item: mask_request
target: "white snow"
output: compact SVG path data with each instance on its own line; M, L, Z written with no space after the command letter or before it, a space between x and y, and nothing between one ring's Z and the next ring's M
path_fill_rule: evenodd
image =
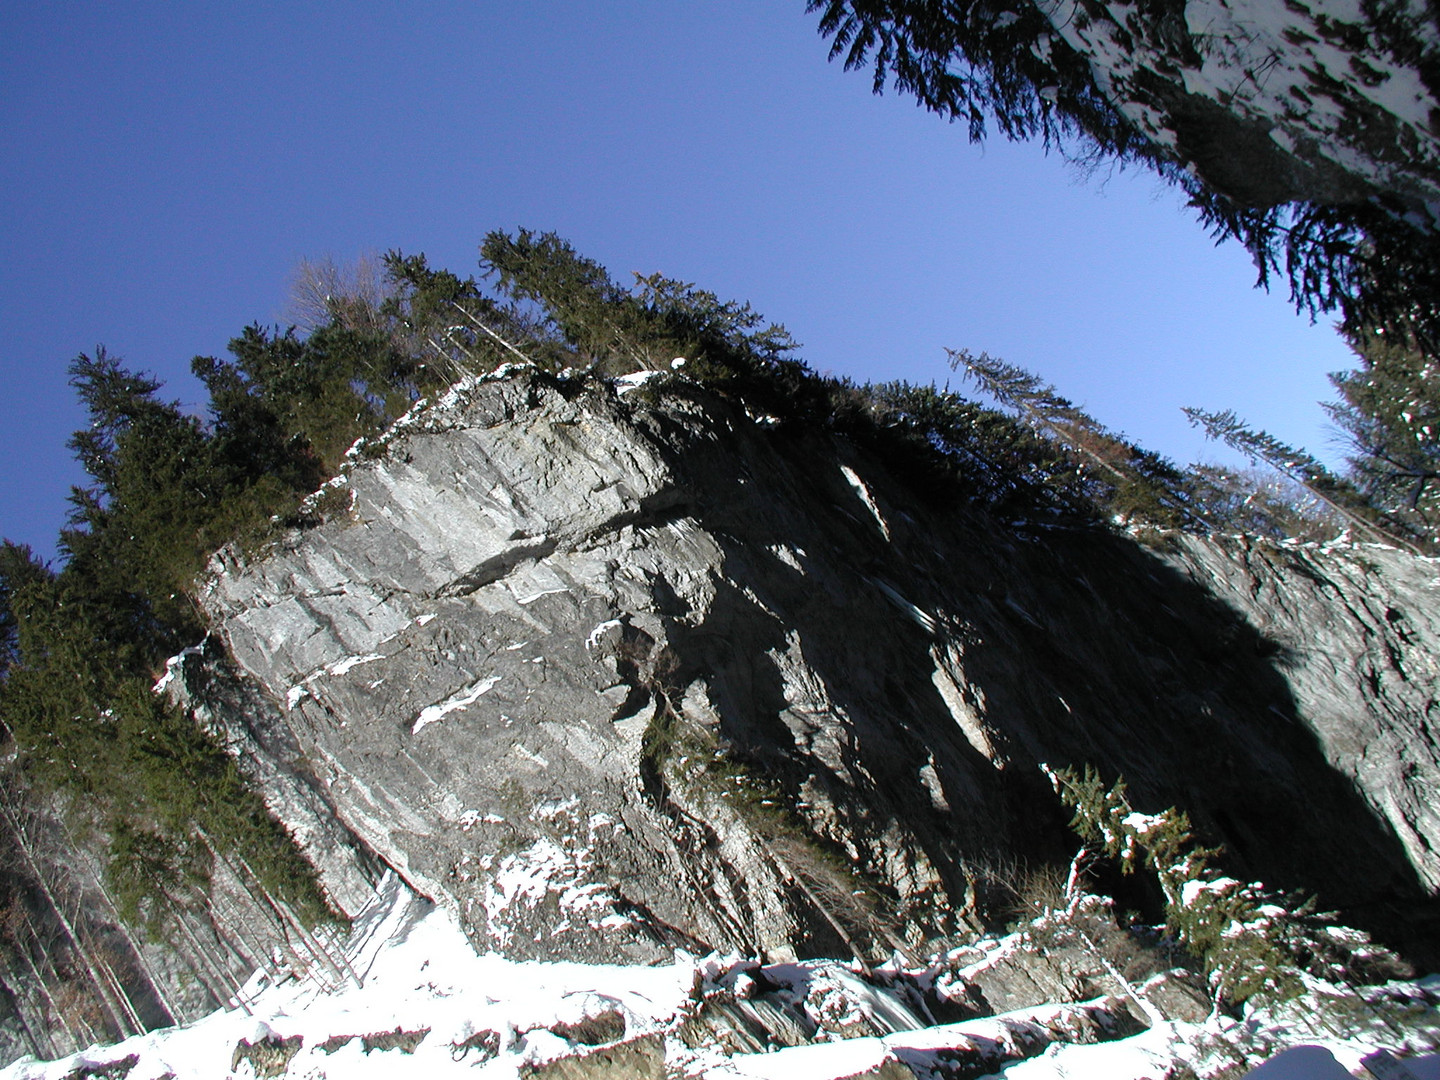
M611 619L602 622L595 626L587 637L585 644L587 649L594 649L605 632L613 628L618 628L623 625L619 619Z
M803 549L784 544L767 545L767 549L783 563L793 569L804 573L804 568L799 559L807 556Z
M351 656L327 666L324 671L332 676L338 677L344 675L357 666L383 659L380 654L369 654L362 656Z
M201 654L202 646L192 646L184 649L179 653L167 659L165 672L156 682L152 688L153 692L157 694L163 693L177 677L186 657Z
M1177 1061L1184 1062L1193 1056L1187 1051L1187 1044L1196 1042L1202 1030L1194 1024L1160 1023L1132 1038L1093 1045L1071 1045L1053 1044L1037 1057L1008 1067L999 1075L1008 1080L1147 1080L1151 1077L1170 1075L1170 1066Z
M1188 907L1194 904L1204 893L1214 893L1218 895L1223 895L1240 886L1240 882L1232 878L1222 877L1210 881L1194 880L1186 881L1181 890L1181 901L1184 906Z
M567 584L547 564L538 562L518 569L506 578L506 584L518 604L526 606L546 595L565 593L569 591Z
M1131 829L1136 833L1143 836L1164 825L1166 819L1162 816L1144 814L1137 811L1131 811L1122 819L1122 824Z
M547 1028L607 1012L619 1012L629 1037L665 1030L676 1022L693 986L695 962L681 953L672 964L653 967L510 961L493 954L476 955L451 914L413 896L392 878L382 886L379 905L360 913L346 951L363 984L323 994L313 982L289 980L260 992L249 1004L252 1016L237 1008L218 1011L186 1027L161 1030L48 1063L25 1059L0 1072L2 1080L61 1080L81 1068L97 1068L136 1055L139 1059L126 1080L207 1080L254 1076L249 1065L231 1066L239 1041L300 1036L303 1042L284 1075L315 1080L442 1080L465 1077L474 1080L509 1080L520 1075L522 1067L576 1052L576 1047ZM410 1054L399 1048L364 1050L362 1038L397 1031L425 1034ZM484 1032L493 1032L498 1053L492 1058L477 1046Z
M1396 179L1404 186L1428 182L1421 179L1438 158L1428 119L1437 102L1412 65L1393 62L1372 34L1356 52L1329 42L1320 25L1343 26L1364 38L1368 21L1357 0L1311 0L1303 6L1282 0L1254 0L1238 6L1222 0L1190 0L1184 6L1187 28L1202 50L1201 65L1180 70L1185 91L1222 104L1242 116L1272 124L1272 139L1283 148L1312 139L1333 162L1384 187ZM1151 54L1145 49L1131 51L1124 28L1138 15L1136 5L1126 0L1103 0L1105 17L1083 17L1081 0L1043 0L1040 5L1058 35L1090 57L1092 71L1106 96L1159 144L1174 147L1175 134L1135 87L1142 82ZM1390 156L1371 154L1363 135L1356 136L1352 103L1365 101L1391 114L1401 129L1411 165L1398 165ZM1356 78L1351 60L1363 62L1373 77ZM1035 52L1044 59L1049 49L1043 40ZM1343 81L1344 90L1332 91L1330 79Z
M873 578L866 578L880 589L883 594L898 608L929 633L934 634L938 631L938 624L934 617L908 600L885 581Z
M714 955L697 959L677 950L671 963L649 966L521 962L475 952L452 913L416 896L390 873L355 920L343 950L356 979L334 990L300 972L272 985L263 974L247 983L246 1012L236 1004L184 1027L157 1031L46 1063L26 1058L0 1071L0 1080L58 1080L137 1058L125 1080L204 1080L255 1075L250 1064L234 1064L241 1041L300 1039L284 1075L301 1080L517 1080L530 1067L584 1050L564 1037L562 1025L609 1013L623 1018L626 1038L664 1034L668 1074L702 1080L835 1080L897 1061L938 1062L946 1051L1004 1046L1012 1053L1033 1051L1040 1027L1063 1028L1068 1006L1041 1006L1006 1015L906 1030L918 1020L838 961L810 961L767 966L764 983L785 988L824 1024L819 1043L771 1052L727 1055L716 1048L688 1049L674 1033L712 992L750 998L762 989L752 961ZM1254 1069L1245 1080L1340 1080L1353 1075L1440 1080L1440 1056L1403 1058L1392 1074L1373 1059L1378 1044L1365 1037L1320 1036L1277 1015L1257 1012L1238 1021L1216 1016L1205 1024L1159 1023L1133 1037L1093 1045L1058 1043L995 1074L1004 1080L1153 1080L1188 1067L1202 1077L1246 1059ZM538 903L555 894L560 910L602 928L622 929L628 921L617 913L600 914L609 904L603 885L578 880L589 858L586 849L543 840L501 861L488 903ZM1018 934L971 949L978 962L950 976L977 971L1020 942ZM846 1038L845 1028L873 1022L893 1034ZM375 1044L375 1036L408 1034L409 1049ZM592 814L591 827L612 823Z
M416 734L428 725L439 721L452 712L466 708L492 689L500 682L500 676L493 675L485 677L442 702L428 706L420 712L412 727L412 734Z
M660 370L642 370L619 377L615 381L617 393L623 395L637 389L656 377L667 373Z
M572 916L594 928L618 929L630 925L630 920L615 910L616 900L608 885L587 878L594 862L592 850L571 838L560 841L542 837L524 849L506 856L494 868L494 873L487 884L484 903L488 930L493 939L503 944L511 940L512 934L506 915L516 909L532 909L554 894L562 917ZM487 857L480 862L488 867Z

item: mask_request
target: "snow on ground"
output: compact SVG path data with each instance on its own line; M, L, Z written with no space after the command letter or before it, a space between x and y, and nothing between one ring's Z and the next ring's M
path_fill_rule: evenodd
M185 1027L165 1029L45 1064L27 1058L0 1072L0 1080L53 1080L138 1056L125 1080L199 1080L256 1075L252 1065L234 1058L241 1043L303 1039L285 1071L291 1077L397 1080L460 1077L482 1080L517 1077L522 1066L576 1053L575 1045L548 1029L610 1014L623 1018L626 1037L659 1031L671 1025L691 993L695 962L683 954L671 965L652 967L520 962L474 952L451 914L411 895L390 882L387 906L361 915L351 939L351 962L365 985L323 994L313 983L288 982L261 990L244 1009L221 1010Z
M1089 1044L1047 1043L1087 1006L1049 1005L1000 1016L920 1028L916 1015L837 961L809 961L765 967L734 957L695 958L678 951L672 963L649 967L513 961L474 952L451 913L415 896L391 875L354 922L344 950L355 981L329 992L317 981L289 979L273 986L261 972L247 984L245 1005L219 1011L187 1026L158 1031L47 1063L24 1059L0 1071L0 1080L80 1080L101 1075L128 1080L203 1080L283 1075L301 1080L422 1080L519 1078L527 1067L588 1052L589 1045L661 1035L669 1074L691 1080L834 1080L883 1066L913 1065L921 1077L958 1054L994 1060L1001 1080L1150 1080L1188 1068L1200 1079L1264 1062L1254 1080L1312 1080L1390 1074L1364 1071L1360 1061L1385 1043L1368 1037L1318 1037L1303 1009L1236 1020L1216 1016L1204 1024L1159 1023L1133 1037ZM701 999L742 1002L763 986L788 997L821 1026L814 1043L761 1053L725 1054L715 1047L687 1048L677 1036L682 1022L695 1016ZM1396 1078L1440 1080L1440 1056L1405 1058ZM1015 946L1007 937L986 958ZM1001 1068L999 1060L1034 1055Z

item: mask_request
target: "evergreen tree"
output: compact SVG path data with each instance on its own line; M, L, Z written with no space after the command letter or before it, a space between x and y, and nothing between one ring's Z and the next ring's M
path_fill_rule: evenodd
M842 58L846 69L872 68L875 92L892 85L938 115L965 125L973 142L981 140L991 123L1010 139L1040 139L1091 165L1107 160L1143 165L1181 189L1215 237L1238 239L1254 257L1262 286L1277 278L1287 281L1296 307L1314 314L1340 309L1348 321L1373 324L1410 316L1427 351L1440 350L1440 232L1420 223L1390 192L1332 200L1323 184L1313 197L1297 185L1283 163L1258 176L1263 166L1237 169L1228 148L1212 151L1215 139L1180 137L1166 144L1153 140L1126 117L1098 81L1090 57L1071 46L1044 15L1045 5L997 0L810 0L807 10L820 13L819 31L831 40L830 59ZM1125 30L1167 53L1163 62L1178 69L1201 67L1204 44L1167 8L1134 11ZM1393 56L1415 55L1414 35L1397 18L1378 19L1377 40L1394 33ZM1138 103L1152 113L1171 110L1166 93L1157 93ZM1197 134L1196 116L1171 116L1168 125ZM1237 85L1257 73L1235 71Z
M1109 514L1128 520L1132 516L1160 526L1206 528L1193 479L1159 455L1139 447L1113 433L1033 374L984 354L975 355L966 350L949 350L952 366L977 383L988 394L1018 414L1022 421L1055 441L1076 459L1079 473L1087 474L1088 499Z
M73 491L71 519L62 534L63 567L56 573L20 545L0 544L0 647L3 651L0 712L15 741L26 779L63 798L87 823L122 842L140 835L192 868L197 844L213 857L241 857L270 891L313 920L327 914L312 873L216 739L151 691L163 659L197 640L204 629L188 593L212 550L286 503L315 475L306 442L287 437L274 412L260 407L220 369L212 370L217 422L213 430L159 397L160 383L99 350L72 363L71 378L90 421L70 442L92 482ZM120 874L133 896L135 875ZM161 886L174 875L150 873Z
M1138 813L1130 802L1123 779L1108 788L1093 765L1080 771L1042 767L1060 797L1074 815L1071 826L1091 850L1116 861L1124 874L1144 867L1154 872L1165 901L1167 926L1180 942L1203 961L1217 1002L1228 1007L1250 1000L1275 1001L1293 997L1303 989L1302 976L1306 974L1343 982L1381 957L1361 932L1337 927L1332 916L1316 914L1313 903L1277 893L1256 882L1245 883L1224 875L1214 864L1223 851L1196 844L1188 816L1174 807L1157 814Z
M330 324L301 339L292 329L282 333L251 325L228 345L233 361L199 357L191 368L211 392L216 429L226 433L266 433L270 455L280 450L298 463L308 451L326 476L337 470L346 450L358 437L376 433L408 409L420 392L414 383L415 365L382 334Z
M1001 514L1022 514L1043 508L1086 519L1094 513L1084 473L1056 442L1005 415L937 387L894 382L848 388L842 384L834 388L854 411L831 408L832 425L889 460L899 475L913 475L920 490L963 492L973 501Z
M1346 331L1352 347L1362 361L1360 368L1330 375L1341 400L1325 407L1350 444L1349 467L1354 482L1372 505L1410 526L1431 545L1440 540L1440 362L1420 348L1415 336L1402 322L1387 328Z
M20 635L23 624L16 604L24 604L27 591L50 579L50 569L38 560L29 546L0 540L0 683L2 683L10 670L20 659ZM0 715L0 726L5 722Z
M620 362L614 375L645 366L637 350L643 322L638 305L598 262L578 255L568 243L552 233L538 234L522 228L514 236L498 231L488 234L480 248L482 267L500 292L519 302L537 305L559 337L588 357L599 359L618 353L627 356L630 365Z
M990 122L1010 139L1041 138L1048 146L1063 137L1082 135L1124 158L1153 156L1153 152L1101 93L1084 58L1060 42L1052 48L1040 48L1040 39L1052 30L1038 7L984 0L810 0L807 11L821 11L820 32L831 39L830 59L843 57L846 70L874 67L874 92L880 93L889 83L947 119L964 123L973 142L982 139Z
M507 362L530 362L554 371L564 364L545 332L513 308L503 308L483 294L473 278L462 279L447 270L431 270L424 255L407 256L396 250L385 255L385 268L394 291L380 309L384 325L397 346L407 351L427 373L421 382L437 385L454 381L466 373L483 373ZM526 341L524 353L513 344L512 338Z
M1347 480L1336 475L1303 449L1292 448L1264 431L1251 428L1232 411L1210 412L1186 407L1183 411L1192 424L1203 428L1208 437L1221 441L1248 457L1254 463L1267 465L1307 490L1349 524L1368 537L1385 542L1397 542L1418 553L1410 532L1403 524L1382 514Z
M1346 520L1307 489L1285 476L1268 468L1233 469L1214 465L1196 464L1189 469L1199 511L1213 529L1281 540L1324 541L1333 539L1346 528Z
M499 291L516 302L538 306L548 331L575 350L582 362L596 365L606 374L617 375L636 370L668 368L676 357L686 358L690 375L715 383L730 379L755 382L756 377L801 380L809 371L790 355L798 347L782 326L767 323L746 304L725 301L691 284L657 275L637 276L634 292L619 286L601 264L577 254L569 244L552 233L538 234L522 229L514 236L498 231L488 234L481 248L482 266Z

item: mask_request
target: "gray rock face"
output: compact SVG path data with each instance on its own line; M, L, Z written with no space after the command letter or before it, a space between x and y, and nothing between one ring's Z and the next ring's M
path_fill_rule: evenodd
M670 385L655 403L523 374L466 384L401 423L382 446L360 455L325 502L349 507L254 559L220 555L202 601L252 697L255 759L284 747L285 771L417 889L457 908L477 943L517 956L649 960L680 944L783 956L793 951L875 953L960 929L1015 861L1063 858L1074 844L1037 764L1093 764L1126 777L1138 808L1182 804L1207 836L1229 844L1233 872L1311 889L1387 937L1423 941L1440 879L1436 694L1440 587L1436 564L1380 549L1323 552L1181 538L1157 552L1123 536L998 522L910 490L882 464L832 436L778 426L692 386ZM332 891L356 890L366 871L337 838L298 825ZM275 796L281 817L305 799Z

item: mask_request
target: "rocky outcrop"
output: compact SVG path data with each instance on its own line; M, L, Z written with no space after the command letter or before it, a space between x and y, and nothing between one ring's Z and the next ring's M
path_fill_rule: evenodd
M274 806L321 805L420 891L456 908L476 943L519 957L652 960L677 945L767 954L879 954L955 932L1011 898L1019 864L1065 858L1074 842L1037 764L1098 764L1107 777L1124 774L1137 808L1185 807L1206 837L1227 843L1233 872L1311 890L1355 920L1412 949L1432 940L1440 873L1436 715L1440 567L1379 547L1307 550L1177 536L1156 547L1105 531L990 519L943 493L922 492L840 438L750 415L738 404L667 375L635 392L522 372L464 383L365 449L321 498L329 519L258 554L221 553L201 599L235 672L213 660L186 671L189 691L222 676L244 688L250 756L281 758L291 791ZM332 889L351 890L365 873L337 838L297 825Z

